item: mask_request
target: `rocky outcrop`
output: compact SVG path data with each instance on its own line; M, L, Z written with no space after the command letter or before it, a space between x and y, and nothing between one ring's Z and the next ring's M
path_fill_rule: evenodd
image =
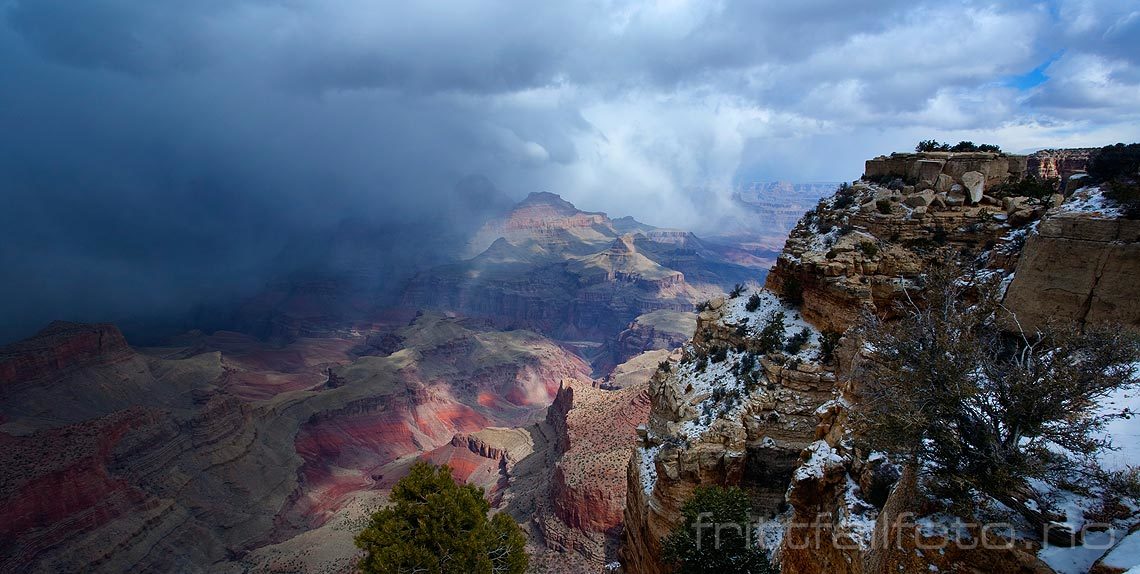
M919 153L895 153L888 156L882 156L866 161L864 177L871 181L897 178L919 190L932 189L941 192L949 191L954 183L965 185L965 181L979 176L987 189L1008 181L1018 181L1026 175L1028 157L998 153L976 152L923 152Z
M1086 171L1091 156L1098 150L1095 148L1042 150L1029 155L1027 159L1027 172L1042 180L1054 179L1059 181L1062 186L1068 186L1071 176ZM1062 191L1074 191L1063 189Z
M55 321L32 337L0 349L0 395L11 386L32 383L36 381L57 376L64 372L98 364L109 364L129 358L134 355L119 330L112 324L85 324Z
M1024 177L1029 169L1026 158L996 154L897 154L868 161L867 178L892 185L863 181L841 189L800 220L767 279L767 289L746 305L749 294L734 300L714 299L699 315L693 340L675 357L672 370L655 374L650 386L651 416L630 462L622 563L626 573L667 573L661 561L661 541L681 521L680 508L697 486L736 485L745 489L759 517L768 519L781 571L798 573L874 573L954 570L1052 572L1036 555L1039 545L1031 539L993 539L995 548L958 547L926 507L916 507L918 485L887 459L854 450L846 426L847 408L859 398L855 365L866 358L854 338L841 339L829 362L822 357L823 331L845 332L865 309L887 319L907 288L918 288L923 274L938 260L940 247L949 246L982 264L982 273L1009 286L1006 304L1031 323L1035 317L1068 316L1097 322L1109 317L1135 322L1131 309L1135 291L1122 278L1136 275L1135 230L1087 190L1067 199L1056 195L1040 206L1023 197L992 198L987 190ZM782 316L786 335L807 328L802 348L773 348L760 334ZM878 537L895 538L910 536L901 546L875 543ZM937 553L916 551L923 547L944 549ZM969 532L974 539L993 532ZM1050 302L1034 310L1034 300Z
M689 311L658 310L639 316L632 322L613 340L607 342L606 352L609 356L608 365L613 366L623 363L647 351L664 349L671 350L681 346L691 338L696 325L696 314Z
M964 195L918 191L910 186L894 190L864 182L856 182L842 199L838 196L826 200L791 232L784 249L767 277L766 288L800 304L799 311L813 324L826 331L843 332L865 309L890 313L893 303L929 262L937 247L948 246L977 251L993 249L1010 230L1009 221L1028 222L1044 213L1045 209L1017 201L1003 203L984 197L979 205L964 205ZM1012 265L1012 259L994 258L993 265L1003 267Z
M506 464L512 464L531 454L534 445L529 435L525 431L509 428L489 427L473 433L458 433L452 439L450 444L455 447L465 448L480 456L502 462Z
M1015 313L1023 329L1031 330L1050 320L1074 320L1084 324L1120 323L1140 330L1140 299L1136 281L1140 274L1140 221L1120 218L1112 214L1111 208L1093 208L1092 204L1103 205L1104 201L1098 188L1082 190L1068 204L1047 214L1027 239L1004 303ZM1087 212L1080 206L1091 206Z
M572 551L583 556L598 567L613 559L626 505L626 469L631 447L637 439L636 428L644 424L648 416L649 402L644 382L618 391L605 391L568 380L548 412L547 422L557 433L555 447L560 454L553 468L548 500L539 500L534 520L548 548Z
M644 573L667 572L661 560L661 541L681 520L680 508L698 486L737 485L747 488L761 515L775 515L783 507L786 488L801 450L815 438L815 408L831 397L835 377L813 360L820 336L770 293L761 293L761 305L749 312L746 295L733 300L716 299L700 315L692 342L672 357L670 371L659 371L649 383L652 407L648 424L630 462L622 557L626 571ZM810 338L796 354L758 354L758 331L780 311L784 311L785 329L793 333L807 328Z

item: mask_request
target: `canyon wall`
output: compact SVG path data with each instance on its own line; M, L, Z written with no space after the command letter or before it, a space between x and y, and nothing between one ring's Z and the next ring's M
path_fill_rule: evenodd
M897 154L868 161L868 177L875 180L902 179L901 186L860 181L827 199L798 223L768 277L765 290L728 300L716 299L699 316L696 332L668 370L659 371L650 382L651 416L629 463L622 565L626 573L667 573L671 569L662 560L662 541L681 521L680 509L697 486L742 486L766 526L761 534L780 570L796 574L943 571L965 568L974 571L1053 572L1036 554L1041 545L1026 537L1007 541L1005 548L964 551L949 544L947 552L922 554L915 545L896 548L875 538L909 531L924 510L915 506L914 482L886 459L854 450L846 431L847 408L860 397L854 373L864 357L853 336L838 338L866 311L889 320L908 289L920 288L923 272L942 261L942 247L950 247L981 266L980 274L1009 287L1005 302L1027 324L1053 316L1089 321L1113 319L1136 325L1134 302L1140 293L1123 278L1135 276L1137 228L1108 205L1097 188L1087 188L1067 197L1061 193L1038 204L1021 197L995 197L989 194L1003 183L1024 177L1031 165L1025 157L992 154ZM807 337L799 348L767 349L762 328L782 321L787 335L803 331ZM923 531L917 542L944 547L948 534Z

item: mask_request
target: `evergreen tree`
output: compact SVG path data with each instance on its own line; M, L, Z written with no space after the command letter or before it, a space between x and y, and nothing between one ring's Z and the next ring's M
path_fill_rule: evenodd
M751 543L750 504L744 492L737 487L699 487L681 509L685 521L664 540L665 559L675 567L677 574L766 574L774 572L763 550Z
M436 467L420 461L412 467L410 473L393 488L388 506L373 514L369 524L356 538L356 545L366 552L359 565L364 574L391 574L415 572L427 574L521 574L526 570L528 562L524 549L525 539L521 529L509 515L499 513L488 519L487 514L490 509L481 489L473 486L456 484L447 466Z
M1032 524L1049 533L1051 543L1064 544L1072 534L1050 519L1045 500L1024 501L1033 497L1031 482L1056 486L1079 483L1091 489L1118 489L1114 484L1125 485L1124 492L1135 492L1132 477L1103 470L1095 456L1112 446L1102 433L1109 420L1133 416L1131 412L1106 409L1103 400L1117 391L1139 383L1132 367L1140 358L1140 342L1126 330L1114 327L1046 324L1033 331L1009 333L999 319L1005 315L995 282L976 281L949 260L929 271L924 290L889 323L868 314L856 330L874 359L861 362L858 374L860 399L850 415L850 424L864 449L881 451L919 470L937 498L950 500L965 513L973 507L975 492L984 493L1018 511Z

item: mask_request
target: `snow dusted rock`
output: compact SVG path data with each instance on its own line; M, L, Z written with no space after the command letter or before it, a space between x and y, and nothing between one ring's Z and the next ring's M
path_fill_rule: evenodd
M1086 323L1119 322L1140 329L1140 301L1135 281L1140 274L1140 221L1125 219L1107 202L1097 187L1077 191L1061 208L1050 211L1028 238L1018 264L1018 271L1007 293L1005 302L1017 315L1024 328L1030 329L1054 316Z
M905 524L906 512L915 512L916 491L897 487L901 470L885 458L854 450L847 426L847 408L859 395L852 374L863 357L853 334L841 339L832 364L815 361L821 331L845 332L864 308L890 320L895 304L935 261L931 255L940 246L983 249L987 271L1011 279L1027 231L1014 229L1008 206L984 198L983 190L1025 176L1025 157L990 153L901 154L868 161L866 175L879 181L896 178L918 182L903 193L869 182L853 187L853 195L841 203L827 198L794 228L751 312L744 310L749 294L702 313L684 359L674 372L651 383L651 416L644 436L631 461L622 557L627 572L663 573L660 542L680 520L679 508L698 485L737 485L747 490L758 514L781 516L781 571L808 574L956 571L1048 573L1033 544L1022 539L1004 550L988 551L946 546L953 535L924 529L898 552L877 553L871 546L878 526L892 536L917 530L913 520ZM755 356L755 384L740 386L739 365L747 355L761 350L759 333L778 310L784 311L787 336L804 324L810 332L807 352L768 351ZM1025 225L1038 220L1045 211L1015 203ZM947 547L945 553L921 553L919 543ZM891 203L891 214L882 214L877 201ZM739 403L721 403L739 392Z

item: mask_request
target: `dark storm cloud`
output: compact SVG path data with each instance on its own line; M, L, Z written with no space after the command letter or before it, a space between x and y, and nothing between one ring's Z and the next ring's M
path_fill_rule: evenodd
M538 189L559 192L583 208L635 215L652 223L712 229L736 179L838 180L858 176L862 159L930 137L996 141L1012 149L1137 139L1137 11L1124 1L975 3L809 0L799 2L665 1L388 3L370 0L0 0L0 260L6 279L0 286L0 339L12 338L54 318L113 319L137 313L174 313L194 304L246 294L283 269L319 263L321 249L299 249L358 226L390 230L378 266L430 257L437 238L455 236L485 208ZM1045 82L1026 91L1007 81L1048 63Z
M137 74L150 74L198 68L210 57L208 40L200 32L208 17L224 8L225 3L218 0L204 0L193 2L158 0L147 2L134 2L123 0L94 0L79 2L64 0L37 0L33 2L17 2L8 8L7 19L11 27L45 54L66 64L83 67L108 69Z

